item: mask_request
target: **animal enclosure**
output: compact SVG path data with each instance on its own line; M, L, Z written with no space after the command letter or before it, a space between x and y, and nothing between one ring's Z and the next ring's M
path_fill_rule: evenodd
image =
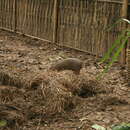
M117 37L120 32L125 26L122 24L116 26L110 31L106 31L106 28L112 24L122 16L122 5L124 5L121 0L50 0L0 0L0 124L2 120L7 122L5 127L0 127L4 130L18 130L22 129L39 130L48 130L52 129L61 130L75 129L88 130L92 130L92 125L97 124L109 129L113 125L124 122L126 123L130 121L130 91L126 78L129 77L129 84L130 82L130 45L127 50L128 54L127 60L129 65L128 71L121 69L120 64L116 63L112 66L110 71L101 80L97 80L96 76L104 70L106 64L97 64L98 57L89 54L103 55L109 48ZM72 69L73 67L69 70L55 71L61 60L67 58L72 58L74 57L83 61L83 66L78 74L74 73ZM80 61L78 66L80 70ZM82 50L82 51L78 51L75 49ZM73 61L72 63L68 63L74 65ZM85 51L90 53L81 52ZM48 44L49 41L52 44Z
M21 130L25 129L29 130L35 130L39 127L39 130L49 130L53 129L60 130L67 130L72 127L75 128L70 130L78 129L82 125L81 130L92 130L91 125L96 123L101 125L105 127L110 127L110 126L119 122L130 122L130 100L129 96L130 92L125 79L126 71L117 68L118 64L114 67L114 65L111 70L102 80L98 81L96 79L97 74L102 71L103 66L98 66L95 63L95 56L89 55L85 53L71 49L65 48L60 47L54 44L49 44L43 41L34 39L18 34L0 30L0 83L3 85L0 85L0 118L6 120L10 123L7 127L2 130ZM78 58L88 64L82 68L79 75L75 75L72 71L63 71L59 72L46 70L53 63L58 63L62 57L74 57Z
M37 0L0 0L0 27L6 29L13 31L19 32L24 34L32 36L49 41L50 42L55 42L62 46L65 46L77 49L98 55L103 55L108 49L116 38L122 27L123 26L118 26L114 28L110 31L106 31L106 28L111 25L121 17L122 0L115 0L117 1L95 0L92 1L90 0Z

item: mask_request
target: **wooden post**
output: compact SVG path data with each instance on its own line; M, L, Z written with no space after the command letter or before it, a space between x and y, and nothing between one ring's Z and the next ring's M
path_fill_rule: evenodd
M58 20L58 4L59 4L58 0L54 0L54 7L53 20L54 22L53 23L54 27L53 32L53 43L56 43L57 41L57 34Z
M122 11L122 15L121 13L122 17L123 18L127 18L128 4L128 0L123 0ZM126 62L126 47L122 50L121 57L120 61L123 66ZM124 25L123 29L127 29L126 28L125 24L126 25L124 22L123 27Z

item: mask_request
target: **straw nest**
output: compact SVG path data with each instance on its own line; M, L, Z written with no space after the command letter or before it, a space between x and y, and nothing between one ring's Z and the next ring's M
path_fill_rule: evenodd
M30 86L32 87L30 88L34 88L41 91L40 95L42 96L42 101L40 101L40 103L43 102L44 106L42 110L43 113L48 115L51 114L63 113L64 112L72 109L78 105L77 101L78 102L76 97L85 98L90 97L88 96L93 96L96 94L103 92L107 92L108 89L104 86L106 85L96 80L95 77L91 76L90 75L83 72L79 75L78 76L74 74L70 71L66 71L60 72L49 71L47 72L42 73L42 75L37 75L32 81ZM38 100L35 102L39 102ZM32 109L34 110L34 106Z
M81 71L80 75L75 75L73 72L69 71L55 72L57 71L45 71L40 74L36 75L32 78L25 80L19 80L23 78L18 78L18 82L11 82L13 81L17 81L17 77L16 79L11 81L11 79L8 75L2 74L6 76L7 76L8 85L14 85L14 87L10 86L9 86L5 88L4 87L0 89L1 96L0 97L1 102L6 103L10 103L19 108L25 113L26 117L31 119L41 115L48 116L57 114L64 113L71 110L77 106L80 101L81 98L86 98L103 92L103 93L108 91L108 88L106 88L107 85L96 80L95 77L83 71ZM18 85L25 86L20 88L19 87L15 87L15 85L20 86ZM5 79L3 75L2 79L3 83L4 83Z

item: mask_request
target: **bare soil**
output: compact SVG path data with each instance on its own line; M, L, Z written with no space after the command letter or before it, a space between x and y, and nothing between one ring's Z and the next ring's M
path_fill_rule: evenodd
M6 31L0 30L0 84L1 82L0 91L0 120L7 120L8 123L6 127L0 128L4 130L8 129L13 130L92 130L91 126L94 124L98 124L106 127L123 122L130 123L130 89L127 85L127 71L119 66L119 64L115 64L107 74L100 80L96 80L96 76L104 69L104 65L98 65L98 59L93 56L76 50L70 49L64 47L60 47L51 43L44 42L36 39L29 38L25 36L19 34L11 33ZM81 71L79 76L70 71L61 71L63 72L50 71L49 68L52 64L62 59L69 57L76 57L84 61L84 67Z

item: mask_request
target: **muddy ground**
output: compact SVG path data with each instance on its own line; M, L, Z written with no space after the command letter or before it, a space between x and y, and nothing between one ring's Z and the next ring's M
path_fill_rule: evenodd
M21 35L0 30L0 84L1 82L0 91L0 120L7 120L7 126L0 129L4 130L8 129L15 130L92 130L91 125L96 124L101 125L105 127L109 127L112 125L124 122L129 123L130 121L130 90L127 85L126 74L126 70L121 68L117 63L111 69L102 79L97 81L96 77L103 69L104 65L98 65L98 59L91 55L81 52L63 47L59 47L51 43L44 42ZM54 63L58 61L68 57L76 57L84 61L85 65L81 71L79 76L70 71L54 72L49 70L49 67Z

